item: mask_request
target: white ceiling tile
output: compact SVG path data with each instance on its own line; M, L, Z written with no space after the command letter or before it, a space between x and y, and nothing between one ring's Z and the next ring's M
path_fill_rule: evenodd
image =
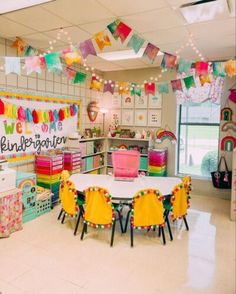
M213 48L215 49L220 48L224 48L231 47L235 46L236 42L235 38L236 36L235 34L231 34L233 35L225 35L224 38L217 38L213 35L210 35L206 38L202 38L194 39L195 42L197 46L201 50L209 48Z
M114 21L114 17L110 18L109 18L95 22L88 23L86 24L82 24L78 26L82 29L83 29L93 35L94 34L98 32L103 31L105 28L106 30L107 25Z
M40 6L37 6L25 9L24 9L14 12L6 14L5 13L5 17L9 19L17 22L23 25L25 24L26 25L36 30L41 31L45 31L58 28L63 27L69 26L71 24L61 18L47 11L41 7Z
M167 3L163 0L148 0L148 2L146 2L142 0L129 0L127 4L127 0L121 0L117 1L111 0L98 0L98 1L115 14L119 16L123 16L147 11L150 11L154 9L158 9L167 6Z
M126 16L122 19L135 30L141 33L164 29L172 28L174 27L183 25L184 23L183 19L173 10L169 8L164 8L156 10L145 13L142 13L134 15Z
M180 27L164 30L156 30L158 31L144 33L143 35L147 40L152 42L153 43L161 48L162 47L158 45L166 44L176 42L182 41L180 42L186 42L189 36L189 34L186 28L187 27L182 26L184 27Z
M11 38L16 36L20 36L24 34L27 34L35 32L34 30L28 27L14 22L2 16L0 16L0 36L6 38Z
M107 18L111 17L115 18L116 16L104 7L94 0L79 1L77 0L57 0L57 1L50 3L44 5L43 7L48 10L71 23L76 24L74 25L98 21Z
M24 40L29 44L34 47L39 49L40 48L50 49L49 48L49 41L53 39L52 38L44 34L40 33L35 33L37 34L32 34L24 36ZM57 40L57 46L61 45L61 46L65 47L65 44L62 42L58 42Z
M203 51L204 55L208 60L213 60L211 61L218 60L225 60L233 58L236 54L235 46L231 47L223 48L212 48L206 49Z

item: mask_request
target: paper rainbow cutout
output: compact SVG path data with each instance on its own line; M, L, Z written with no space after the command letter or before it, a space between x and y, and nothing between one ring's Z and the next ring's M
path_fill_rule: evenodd
M227 121L231 121L232 120L232 116L233 112L231 108L227 107L225 107L221 109L221 120Z
M170 143L174 143L178 140L177 139L174 133L173 132L162 129L161 129L159 130L158 130L156 134L157 138L157 142L159 143L165 141L163 140L168 139L172 142Z
M235 147L236 149L236 138L235 138L232 136L227 136L223 138L222 137L221 144L221 150L224 151L233 151L234 149Z
M228 122L227 122L223 124L221 130L225 132L229 130L232 130L236 132L236 123L232 121Z
M27 189L25 188L31 188L29 187L35 186L35 182L34 179L25 179L21 181L18 187L23 190Z

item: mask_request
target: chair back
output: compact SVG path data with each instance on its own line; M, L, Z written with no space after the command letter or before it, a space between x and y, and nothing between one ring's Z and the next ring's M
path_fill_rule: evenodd
M146 189L138 192L133 198L132 204L131 219L131 224L134 228L143 229L154 228L158 226L164 226L164 216L163 197L160 191L155 189Z
M85 207L84 222L93 227L98 227L102 228L109 227L111 226L114 220L114 213L113 206L111 200L111 196L108 191L108 190L95 186L97 187L90 187L84 191L85 193Z
M68 180L62 180L60 186L60 190L59 195L61 202L62 208L67 214L71 216L75 216L77 214L79 207L78 209L77 200L77 192L75 188L75 186L73 182L67 179Z
M140 161L139 162L140 154L138 151L132 150L126 150L122 151L114 151L112 154L112 160L114 171L114 176L117 177L129 177L133 178L138 177L138 172Z
M184 183L186 190L188 193L191 191L191 184L192 180L190 176L186 176L182 178L182 182Z
M172 209L172 220L176 220L175 219L184 217L187 214L187 210L189 206L189 199L187 190L184 184L182 183L177 185L176 185L172 191L171 201Z

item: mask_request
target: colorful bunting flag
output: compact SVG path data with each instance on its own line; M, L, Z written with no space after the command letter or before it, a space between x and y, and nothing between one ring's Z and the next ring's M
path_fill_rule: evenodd
M16 57L5 57L5 73L7 74L11 73L15 73L19 75L21 74L20 58Z
M106 33L102 31L103 32L100 32L96 33L94 37L98 47L99 47L100 50L104 50L102 49L106 46L111 46L111 42L109 37Z
M96 56L97 54L91 39L89 39L82 42L79 44L79 48L84 59L87 58L88 55L92 55Z
M25 63L27 74L28 75L32 73L32 72L36 72L40 74L41 72L41 62L40 58L36 56L31 56L33 57L26 57L25 59Z
M195 63L196 75L202 75L204 76L208 74L208 62L200 61L199 61Z
M130 93L132 96L136 95L140 97L142 93L141 88L137 87L137 84L136 83L132 83L131 85L131 89Z
M79 83L83 83L86 79L87 75L84 73L78 71L78 73L77 71L74 77L73 83L75 84Z
M178 72L181 73L187 73L185 74L189 73L189 69L190 70L192 65L192 61L186 60L182 58L180 58L178 66Z
M108 25L107 26L108 29L113 36L117 41L118 37L118 36L114 34L120 22L119 20L115 20L115 21L111 23Z
M137 54L139 50L140 50L143 45L145 41L145 39L141 38L141 37L134 33L130 39L127 45L127 47L131 47L135 52Z
M124 23L123 22L119 22L119 24L118 24L116 29L113 35L116 40L116 37L120 37L122 43L124 42L132 30L131 28Z
M171 54L165 52L162 60L161 67L164 68L174 68L176 65L176 61L177 57Z
M112 81L111 83L107 82L108 83L104 83L104 87L103 92L105 93L106 92L110 92L112 95L114 92L115 86L115 82Z
M72 48L68 48L63 50L62 53L63 59L64 57L65 63L69 66L70 66L74 63L80 63L81 61L81 56L80 56L78 51L76 47L75 49L74 47Z
M128 89L129 83L127 82L120 81L122 82L119 82L118 88L118 92L120 95L123 94L128 94L129 92L129 87Z
M156 88L155 83L145 83L144 85L145 93L146 95L151 94L155 95Z
M195 87L195 83L194 78L193 76L189 76L184 78L183 79L186 89L190 89L191 87Z
M13 42L11 46L12 48L16 48L17 49L17 53L20 54L22 54L24 52L26 44L20 37L16 37L15 41Z
M146 57L153 63L159 51L159 48L154 45L150 43L148 43L143 55L145 57Z
M226 62L225 63L225 71L228 75L230 77L234 77L232 76L236 75L236 60L231 60L233 59L229 60Z
M75 77L76 71L73 69L69 67L66 67L65 75L69 80L73 80Z
M171 81L172 89L174 92L178 90L181 91L182 91L182 84L181 79L175 79L177 80L173 80Z
M157 86L159 94L160 93L169 93L169 86L168 82L162 82L164 83L159 83Z
M95 77L97 76L93 76L91 80L90 89L92 90L101 91L102 87L102 83Z
M24 56L28 57L29 56L33 56L37 55L37 50L32 47L33 46L28 45L25 47Z
M52 53L46 54L45 57L46 64L49 72L55 72L62 71L62 65L60 59L60 53L58 52L54 52Z
M201 86L202 86L206 83L211 84L211 80L209 75L204 76L200 75L199 78Z
M212 66L213 68L213 75L216 76L224 77L226 76L225 69L224 70L225 63L223 62L213 62Z

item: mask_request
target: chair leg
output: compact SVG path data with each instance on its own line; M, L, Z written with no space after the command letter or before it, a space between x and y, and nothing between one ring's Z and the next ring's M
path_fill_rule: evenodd
M128 225L130 215L131 211L130 209L127 214L125 226L124 231L124 233L126 233Z
M74 235L76 235L78 227L80 221L81 215L81 210L80 210L76 224L74 232Z
M158 237L162 236L161 235L161 227L159 225L158 232Z
M119 221L122 234L123 233L124 233L122 221L122 216L120 211L118 209L117 212L119 217Z
M171 242L173 239L172 231L171 230L170 224L168 216L169 215L169 211L167 211L165 217L165 221L167 224L168 229L170 237Z
M112 248L113 244L115 231L116 221L115 219L112 226L111 242L110 245Z
M64 212L61 222L61 224L63 224L65 220L66 213Z
M161 227L161 230L163 241L164 246L166 243L165 236L164 229L165 228ZM160 228L160 227L159 226L159 228Z
M189 231L189 228L186 217L184 215L183 218L186 228L187 231Z
M133 238L134 240L133 227L134 226L130 225L130 231L131 243L131 247L133 247L133 242L134 244L133 240L134 242Z
M83 240L84 234L86 230L87 232L87 225L88 224L84 223L81 235L81 240Z
M57 219L60 220L61 216L63 212L63 209L61 209Z

